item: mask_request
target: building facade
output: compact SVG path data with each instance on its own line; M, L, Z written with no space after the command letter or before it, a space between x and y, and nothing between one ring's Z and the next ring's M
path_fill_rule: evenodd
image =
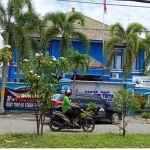
M121 45L117 46L120 50L115 57L115 58L112 64L112 68L109 73L105 68L106 64L106 59L103 52L103 30L102 32L103 23L97 21L86 16L85 17L85 26L81 27L79 22L76 22L75 25L77 28L77 30L85 34L88 38L90 42L90 48L88 53L94 61L95 64L103 64L104 66L104 71L102 68L96 67L91 67L85 75L86 76L81 76L81 71L80 69L77 73L77 80L96 81L102 81L102 78L104 82L122 82L123 68L123 61L124 47ZM145 53L146 52L142 51L141 52L134 65L133 64L133 69L129 76L127 77L126 81L128 81L132 82L134 77L141 77L144 75L142 71L143 71L143 62L145 58ZM47 55L51 56L55 56L58 59L60 56L60 38L62 37L54 37L49 43L49 45L47 49ZM8 82L15 82L17 77L17 65L16 67L17 59L17 51L15 48L13 55L13 59L14 65L9 67ZM71 38L72 43L73 47L74 50L78 50L82 54L84 49L83 43L82 43L77 39L75 39ZM138 92L142 94L150 92L150 91L147 86L146 88L146 92L142 92L142 87L136 87L134 92ZM106 30L104 36L105 34L105 41L109 39L110 38L108 30ZM67 73L66 72L65 77L65 78L72 79L74 77ZM104 25L105 29L109 29L109 25ZM72 13L76 10L73 10L73 11L66 14L67 15L73 14ZM22 74L20 74L20 78L22 78ZM34 37L37 38L39 37Z

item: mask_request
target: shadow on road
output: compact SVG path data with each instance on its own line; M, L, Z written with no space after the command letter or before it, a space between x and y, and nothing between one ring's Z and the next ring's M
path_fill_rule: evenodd
M107 121L97 121L96 120L95 125L104 125L104 124L108 125L113 124L111 122Z

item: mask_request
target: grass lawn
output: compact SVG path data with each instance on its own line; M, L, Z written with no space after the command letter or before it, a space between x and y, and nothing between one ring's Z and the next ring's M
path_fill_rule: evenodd
M148 134L126 134L125 138L123 138L121 134L117 134L111 133L106 134L82 133L55 133L44 134L39 136L37 136L34 134L23 134L16 133L12 134L0 134L0 148L150 148L150 135Z

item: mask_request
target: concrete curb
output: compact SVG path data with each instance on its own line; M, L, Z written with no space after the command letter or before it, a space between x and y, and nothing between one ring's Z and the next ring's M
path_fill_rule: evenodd
M7 118L11 116L11 115L4 114L0 114L0 118Z

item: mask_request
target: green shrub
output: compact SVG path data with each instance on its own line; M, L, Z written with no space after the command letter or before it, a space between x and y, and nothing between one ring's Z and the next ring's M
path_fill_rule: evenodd
M141 118L145 118L150 119L150 112L144 112L141 114Z
M142 95L139 93L135 93L134 95L136 99L137 97L137 101L138 100L140 104L140 108L143 109L145 108L147 102L146 99L146 95Z

